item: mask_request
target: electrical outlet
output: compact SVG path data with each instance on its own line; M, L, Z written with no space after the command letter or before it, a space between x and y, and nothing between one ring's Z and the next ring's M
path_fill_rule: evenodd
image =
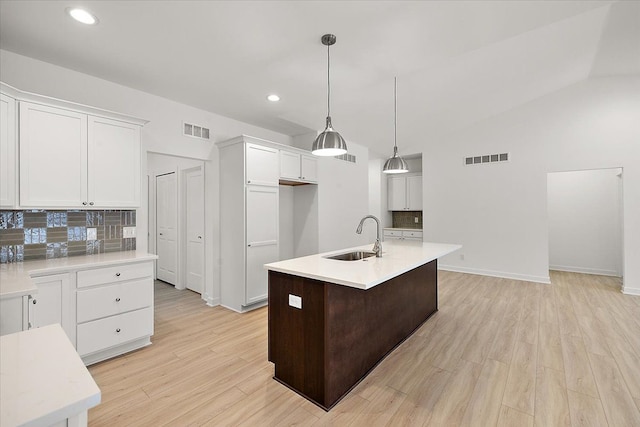
M418 217L414 217L414 220L416 224L419 223L419 218Z
M463 261L465 260L465 256L464 254L460 254L460 260Z
M290 294L288 295L289 299L289 305L295 308L302 309L302 298L299 296Z
M97 228L87 228L87 240L97 240Z
M123 238L135 238L136 236L136 227L132 226L128 227L123 227Z

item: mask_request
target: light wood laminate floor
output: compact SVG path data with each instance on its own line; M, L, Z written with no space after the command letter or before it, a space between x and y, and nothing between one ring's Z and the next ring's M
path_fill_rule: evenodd
M552 272L552 285L548 285L440 271L439 276L439 311L372 371L370 375L328 414L272 379L273 367L267 360L267 308L240 315L221 307L207 308L197 295L157 281L154 345L89 368L102 392L102 403L89 412L89 426L184 426L191 425L232 426L299 425L322 426L534 426L640 426L640 297L621 295L619 278Z

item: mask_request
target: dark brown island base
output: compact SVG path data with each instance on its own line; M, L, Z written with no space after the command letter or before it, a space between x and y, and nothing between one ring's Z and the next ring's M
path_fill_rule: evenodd
M366 290L334 283L271 270L269 272L269 317L268 324L269 359L275 366L274 378L327 411L335 405L383 359L408 337L438 309L437 294L437 258L389 279ZM296 308L297 300L299 296L301 308Z

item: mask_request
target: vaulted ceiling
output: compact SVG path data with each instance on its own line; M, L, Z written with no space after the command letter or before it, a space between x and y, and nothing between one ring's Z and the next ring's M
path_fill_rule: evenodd
M443 135L591 77L640 73L640 2L631 1L202 1L0 1L0 48L75 70L292 136L323 129L326 112L326 48L319 40L324 33L335 33L338 42L331 48L331 110L334 126L346 139L362 144L381 154L390 153L393 140L393 77L398 76L398 144L401 150L417 152L426 141L436 141ZM90 27L71 21L64 9L80 3L99 18L99 25ZM282 101L270 104L265 96L277 92Z

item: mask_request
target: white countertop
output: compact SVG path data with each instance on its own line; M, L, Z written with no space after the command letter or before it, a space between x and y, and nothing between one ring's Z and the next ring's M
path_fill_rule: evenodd
M75 271L98 267L104 267L115 264L130 263L157 259L157 255L133 251L123 251L101 254L68 257L44 260L27 261L0 265L0 299L33 294L37 291L37 287L31 282L31 277Z
M50 425L83 412L99 404L101 399L101 392L60 325L56 324L0 337L0 426Z
M297 258L266 264L266 269L362 289L369 289L392 278L457 250L463 246L454 244L446 244L401 240L383 241L383 255L380 259L375 256L356 261L342 261L328 259L324 257L356 250L371 250L372 245L368 245Z

